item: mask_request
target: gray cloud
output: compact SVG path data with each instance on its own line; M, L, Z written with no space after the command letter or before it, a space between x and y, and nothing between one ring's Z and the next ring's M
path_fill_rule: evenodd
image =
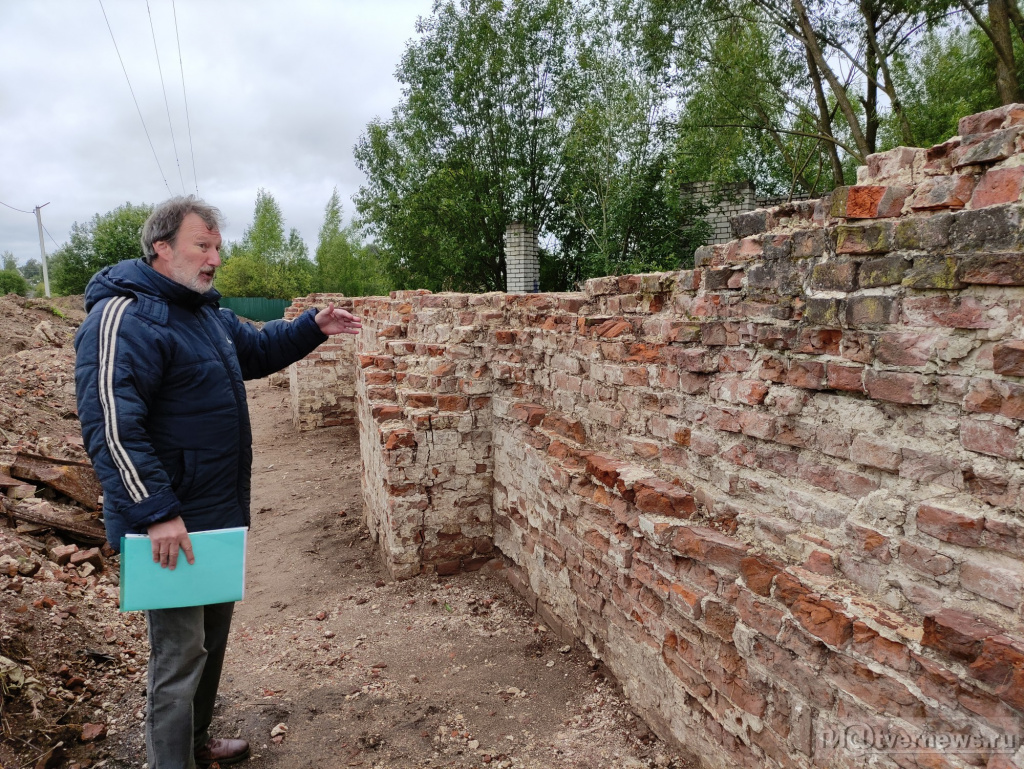
M337 185L349 217L354 212L350 199L364 179L353 163L352 148L370 119L387 116L401 95L393 74L418 17L430 13L431 0L294 0L288 3L252 0L175 0L192 139L190 150L171 0L149 0L177 150L175 158L145 3L138 0L104 0L104 6L163 171L159 172L98 3L81 0L35 0L31 3L4 3L0 9L0 73L0 201L23 210L49 201L42 222L56 241L63 244L74 221L84 222L123 203L154 203L172 194L198 189L205 200L221 207L227 217L226 238L237 239L251 218L257 188L267 188L281 206L287 227L296 227L313 250L327 199ZM0 251L11 249L20 263L39 255L35 218L0 206ZM47 252L56 247L47 236Z

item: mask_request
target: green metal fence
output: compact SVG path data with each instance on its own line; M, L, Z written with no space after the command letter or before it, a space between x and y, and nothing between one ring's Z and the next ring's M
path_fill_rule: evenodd
M283 318L286 308L291 304L292 300L244 297L221 297L220 306L230 309L240 316L250 320L265 322L271 320Z

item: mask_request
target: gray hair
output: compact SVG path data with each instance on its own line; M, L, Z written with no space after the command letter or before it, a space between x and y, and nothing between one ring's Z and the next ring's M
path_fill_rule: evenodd
M149 265L157 255L152 244L164 240L173 246L182 222L189 213L196 213L210 230L221 230L222 214L218 209L193 196L189 195L173 197L157 205L147 219L142 229L141 240L144 255L143 260Z

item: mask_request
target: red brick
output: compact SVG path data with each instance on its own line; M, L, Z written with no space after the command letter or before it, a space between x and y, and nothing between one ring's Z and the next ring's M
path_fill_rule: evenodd
M955 565L952 559L929 548L905 540L900 543L899 550L899 557L900 561L915 569L934 576L939 576L950 573Z
M853 647L857 652L882 664L904 673L911 672L911 656L908 647L904 644L888 640L863 622L855 621L853 625Z
M1012 341L996 345L993 350L993 365L995 373L1007 376L1015 376L1024 377L1024 341Z
M935 393L931 378L921 374L880 371L869 369L865 375L865 386L869 396L875 399L910 405L924 405L934 402Z
M444 395L437 396L437 406L440 411L456 412L469 410L469 400L466 396Z
M841 261L833 260L816 264L811 271L810 287L815 291L836 291L847 292L854 291L857 286L857 275L858 265L856 261L848 260Z
M1017 609L1024 594L1024 567L1013 571L993 566L989 560L969 559L961 564L960 583L962 587L976 594L1012 609Z
M632 326L628 321L621 319L610 319L596 326L591 329L594 334L603 338L616 338L625 333L632 331Z
M1001 521L991 518L985 518L985 544L990 548L1003 551L1019 557L1024 550L1024 525L1008 521Z
M842 224L836 228L836 254L872 254L887 253L893 249L894 229L893 223L889 221L874 221L866 223Z
M925 333L884 333L879 336L875 348L876 359L883 363L894 366L907 367L925 366L932 357L939 336L937 332Z
M949 543L969 547L980 547L985 521L983 517L971 517L938 507L923 504L918 508L917 519L917 530Z
M682 657L671 647L667 643L662 650L663 660L668 668L682 683L685 688L693 694L702 698L707 698L712 694L712 690L705 681L702 675L684 661Z
M968 137L976 134L987 133L997 130L1007 125L1015 125L1013 113L1020 111L1015 105L1006 105L960 118L958 124L958 134L963 137Z
M991 205L1015 202L1020 199L1021 194L1024 183L1024 167L1017 166L1009 168L994 168L987 171L980 180L971 198L970 207L975 209Z
M752 353L745 349L728 349L721 352L719 364L719 370L722 372L743 372L750 369L753 358Z
M701 616L701 600L706 594L700 591L693 591L678 583L671 583L669 586L669 592L668 599L671 605L693 619L699 619Z
M919 185L910 202L911 209L916 210L957 209L962 208L970 201L975 184L975 177L966 175L930 177Z
M590 529L585 532L582 538L586 544L603 554L607 554L609 550L610 542L608 538L595 529Z
M761 360L761 364L758 372L758 376L766 380L779 383L785 382L789 366L789 361L780 357L772 356L766 356Z
M959 679L957 675L932 660L911 651L911 657L913 661L920 669L920 674L915 681L924 694L948 706L956 706L956 701L955 695L959 685Z
M48 550L47 552L49 559L62 566L67 564L72 556L80 550L76 544L69 544L67 545L59 545Z
M395 378L393 373L388 371L369 371L363 374L363 381L368 385L387 385L392 383Z
M741 379L735 378L717 382L710 390L710 395L714 398L723 400L730 403L742 403L748 405L758 405L762 403L768 392L768 386L759 380Z
M880 186L859 185L848 188L845 210L845 218L879 218L899 216L905 201L912 192L911 188L895 186Z
M553 432L577 443L582 444L586 444L586 433L583 424L577 420L571 420L558 415L548 414L543 419L540 426L545 430Z
M781 574L781 568L777 563L764 556L753 556L744 558L740 562L740 572L747 586L756 594L765 597L770 597L772 582L776 575Z
M757 637L753 644L753 655L771 674L792 685L802 696L822 709L831 709L835 701L835 696L833 688L824 684L820 675L791 652L782 648L772 641L764 637Z
M1018 252L1008 254L979 254L963 259L959 272L959 279L964 283L986 285L1017 286L1024 285L1024 260Z
M856 525L852 523L847 523L846 532L855 545L855 551L859 554L868 556L881 563L888 563L892 560L889 548L889 538L872 529Z
M703 608L702 623L709 629L711 633L727 643L731 643L737 618L733 610L719 601L706 601Z
M853 392L865 392L864 380L864 366L849 366L831 363L826 363L826 380L828 388Z
M630 466L607 455L594 452L586 457L586 468L587 472L607 487L614 488L621 471Z
M979 680L995 688L996 695L1019 711L1024 712L1024 641L1004 635L997 635L984 639L981 652L969 668L971 674Z
M809 389L820 389L824 388L825 372L825 364L815 361L795 360L791 362L786 382L791 386Z
M775 579L775 598L781 601L785 604L790 607L799 600L804 600L814 595L811 590L805 587L795 578L791 575L786 573L779 573Z
M833 647L842 647L852 636L852 621L838 604L811 594L808 598L797 600L790 608L794 617L807 631Z
M381 439L386 450L392 450L402 448L414 447L416 444L415 434L409 429L395 429L397 430L381 434Z
M833 329L802 328L794 342L792 348L794 352L818 355L824 354L831 355L839 355L843 336L841 331Z
M406 406L413 408L429 408L436 407L437 401L436 396L430 393L424 392L412 392L403 394Z
M933 648L961 662L972 663L981 655L984 639L1001 634L998 629L980 618L950 609L944 609L936 614L925 617L923 638L921 642L924 647Z
M962 418L960 424L960 441L964 448L973 451L984 454L1012 459L1018 459L1018 434L1015 428L1008 427L989 421L984 421L968 418Z
M879 479L844 470L836 470L836 477L837 485L839 491L849 497L857 499L863 498L880 487L881 483Z
M951 153L951 157L954 170L974 165L991 163L1006 159L1014 153L1022 130L1017 126L978 135L964 136L961 141L961 145Z
M672 540L672 548L682 556L693 559L709 567L722 567L737 573L749 547L741 542L712 529L697 526L680 528Z
M836 573L832 558L832 555L823 550L815 549L811 553L805 560L803 567L810 572L827 576L832 576Z
M771 638L777 637L782 628L784 615L782 611L768 603L756 600L749 591L741 590L735 605L739 619L746 625Z
M957 702L964 708L991 723L1012 723L1020 717L1015 711L1005 705L1002 699L979 688L962 682L957 691Z
M969 328L981 329L996 327L997 321L987 316L988 312L994 305L994 300L987 305L977 298L968 296L942 296L904 298L902 305L904 317L908 325L916 325L932 327Z
M81 550L71 554L68 565L77 566L88 563L95 567L98 571L102 571L104 567L104 560L99 548L94 547L86 550Z
M681 518L687 518L696 512L696 502L693 495L677 486L657 478L647 478L635 482L633 489L635 494L634 503L641 512L652 513Z
M922 718L926 713L924 704L913 695L905 686L894 679L878 673L855 661L836 655L829 659L828 666L830 676L841 690L856 697L882 713L907 718Z
M874 467L892 472L898 469L903 460L902 453L898 446L894 446L891 441L885 441L863 434L859 434L854 438L851 448L850 455L851 459L859 464Z

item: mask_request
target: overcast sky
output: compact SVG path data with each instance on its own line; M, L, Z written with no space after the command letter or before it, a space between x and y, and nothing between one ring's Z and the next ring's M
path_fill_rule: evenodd
M417 17L430 14L431 0L173 0L147 0L156 34L156 51L145 0L101 0L156 154L150 146L98 0L1 0L0 13L0 203L27 211L48 202L42 213L47 254L66 241L73 221L84 222L125 202L152 204L175 194L199 192L206 201L221 208L226 217L225 239L236 240L251 221L257 189L266 188L280 204L287 228L297 228L313 252L327 199L335 185L341 194L346 220L354 213L351 197L364 180L353 160L353 147L370 119L389 116L401 93L393 75L407 41L414 36ZM0 205L0 251L12 250L19 263L40 255L35 217ZM169 105L170 121L161 88L157 51ZM181 64L173 19L176 10ZM182 69L189 116L186 122Z

